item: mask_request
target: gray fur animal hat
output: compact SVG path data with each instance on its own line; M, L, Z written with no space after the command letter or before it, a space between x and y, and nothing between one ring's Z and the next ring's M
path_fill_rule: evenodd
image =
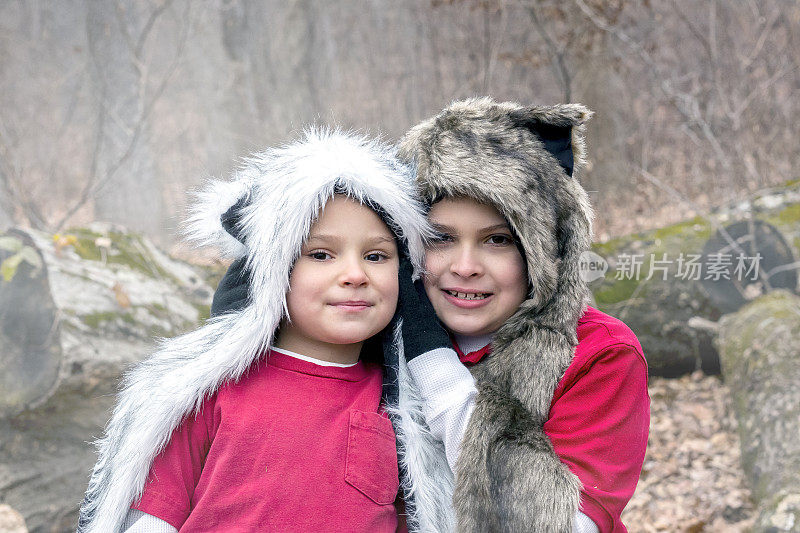
M563 320L558 330L574 332L576 322L582 311L588 289L578 275L578 256L590 246L592 213L586 194L577 177L585 165L584 146L584 124L593 113L580 104L526 107L510 102L496 103L489 98L475 98L453 103L437 115L413 127L399 143L400 158L416 164L418 185L425 200L430 204L443 197L465 196L496 207L511 225L525 252L533 307L542 310L547 306L557 305Z
M125 375L114 412L102 439L97 442L99 454L81 510L79 532L117 532L131 504L141 495L153 459L165 447L174 429L224 383L237 380L272 343L279 322L287 314L286 301L290 272L314 221L331 195L339 192L382 209L394 225L395 233L407 240L412 261L418 269L424 255L423 238L429 232L422 204L416 199L411 171L397 160L393 149L357 135L327 130L309 130L300 141L255 154L245 160L231 181L215 181L198 194L189 223L189 237L200 244L215 245L231 258L245 257L252 278L247 306L210 320L196 330L162 342L155 352ZM448 485L426 472L442 471L447 467L442 454L438 470L432 466L437 460L424 454L434 444L403 440L404 435L422 432L420 400L400 394L399 405L393 405L401 447L406 471L418 473L414 487L418 504L412 518L423 524L426 516L447 516L446 501L439 486ZM225 227L220 217L236 204L240 207L232 227Z
M424 199L431 203L444 197L468 197L493 206L507 219L524 250L530 286L528 298L494 335L492 355L471 368L479 392L457 461L454 501L459 531L570 531L580 500L580 481L556 455L543 429L554 390L572 360L577 342L576 325L585 310L589 290L579 274L579 257L590 246L592 213L587 194L576 179L584 165L583 125L592 113L582 105L524 106L513 103L497 103L486 97L456 102L410 130L400 142L400 157L416 165L418 185Z

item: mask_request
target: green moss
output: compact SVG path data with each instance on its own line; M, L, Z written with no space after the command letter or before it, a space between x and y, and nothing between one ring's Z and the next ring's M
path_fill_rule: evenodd
M768 293L756 299L744 306L739 312L743 314L755 311L762 313L761 308L769 309L770 313L780 311L786 311L789 316L796 317L796 314L789 307L796 303L798 298L786 290L777 290Z
M615 238L603 243L593 243L592 250L607 259L617 256L622 253L629 253L633 244L638 242L638 248L636 253L644 255L645 260L652 254L659 258L662 253L674 254L682 252L687 253L699 253L704 243L710 238L715 230L709 221L701 216L697 217L662 228Z
M782 184L782 187L786 187L788 188L800 184L800 179L794 179L786 182Z
M611 262L617 262L622 254L637 255L641 260L639 279L615 279L616 272L612 270L606 273L606 278L600 285L593 288L593 293L598 306L603 308L624 302L636 294L637 298L644 297L648 291L646 279L650 271L651 260L661 260L664 253L668 262L669 273L667 279L674 275L677 267L677 260L680 254L699 254L714 230L710 222L701 215L666 227L612 239L605 243L594 243L592 250ZM653 275L657 283L664 283L661 279L661 275L658 271Z
M617 280L612 277L610 281L604 281L601 286L593 291L594 297L598 306L603 309L606 306L623 302L631 298L635 292L637 288L644 281L633 279L627 279ZM640 290L639 295L643 295L644 290Z
M124 233L112 231L107 234L103 234L84 228L71 228L67 233L75 236L77 242L73 245L76 252L83 259L94 261L103 261L103 251L95 244L97 239L103 237L110 239L111 245L105 253L105 263L124 265L134 270L140 272L150 277L162 277L178 282L171 274L159 266L156 262L145 256L147 249L144 244L141 235L134 233Z
M80 316L81 321L92 329L97 329L105 323L111 322L120 319L126 323L133 325L137 324L131 313L127 312L122 313L110 311L106 311L104 312L98 312Z
M73 245L74 250L81 258L96 261L101 261L101 253L99 248L94 244L95 240L103 235L84 228L72 228L65 233L75 236L76 241Z
M93 329L97 329L101 323L106 322L114 319L115 313L107 312L103 313L99 312L97 313L93 313L86 315L82 315L80 318L82 322L88 326Z
M713 227L707 219L701 216L696 216L694 218L661 228L655 230L653 236L656 240L665 241L673 238L677 238L681 240L691 239L693 241L704 241L711 237L713 231Z
M147 335L150 337L170 337L175 333L162 327L163 326L154 325L147 329Z
M0 249L8 252L15 253L19 252L22 248L24 244L22 240L18 238L12 236L6 235L0 235Z
M787 206L779 212L777 214L774 219L777 225L791 225L800 223L800 203L796 204L791 204Z
M603 243L592 243L592 250L606 259L615 255L621 250L625 249L632 241L632 239L629 235L625 237L618 237L607 241Z
M742 357L746 357L747 350L756 345L755 341L757 337L761 339L759 343L760 349L765 349L764 342L768 342L764 334L765 328L774 327L774 323L786 326L798 321L797 307L798 303L797 297L787 291L777 290L768 293L746 304L738 311L725 320L724 332L721 338L728 339L722 349L731 356L738 354Z

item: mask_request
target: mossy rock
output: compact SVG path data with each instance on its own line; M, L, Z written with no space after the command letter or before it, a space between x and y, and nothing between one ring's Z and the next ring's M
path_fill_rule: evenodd
M79 257L86 260L104 262L110 265L123 265L144 275L154 277L172 278L171 274L149 256L148 247L140 234L133 232L127 232L116 230L101 231L91 228L72 228L66 231L65 234L75 236L75 241L72 246ZM108 246L98 245L98 242L107 242Z
M730 390L738 422L743 468L752 487L753 498L759 503L759 516L756 531L797 531L800 526L800 393L800 338L796 335L800 328L800 297L785 291L775 291L750 303L735 313L721 319L718 343L720 350L723 376Z
M591 249L607 261L609 267L605 277L590 284L596 306L601 310L624 321L634 332L642 344L652 375L673 377L699 369L711 374L720 372L718 352L714 344L714 329L690 327L690 319L699 318L714 322L726 313L734 311L747 300L758 296L758 290L732 307L703 285L703 279L708 273L704 266L699 277L688 269L689 259L700 256L700 263L707 263L708 257L703 255L706 245L722 227L728 227L750 216L771 226L785 241L788 257L800 258L800 179L781 189L768 191L747 201L661 228L615 238L603 243L595 243ZM638 277L631 270L624 270L626 260L630 266L632 256L640 261Z
M714 229L709 222L699 217L666 227L623 237L593 245L592 250L603 257L610 265L605 277L590 285L596 305L601 310L624 321L634 332L642 344L651 375L674 377L700 369L710 373L718 372L717 357L708 332L695 330L687 326L689 319L699 315L715 321L720 315L696 282L690 279L682 279L678 262L680 257L685 261L689 254L699 254ZM638 276L634 268L623 270L624 261L631 265L639 258Z
M65 234L55 235L28 229L14 229L0 235L0 262L3 266L0 281L0 386L4 393L0 398L0 418L35 409L45 408L56 392L90 394L102 394L114 391L121 370L151 353L155 338L174 337L192 329L208 318L212 289L204 281L208 275L202 269L171 258L142 236L109 226L96 224L86 228L74 228Z

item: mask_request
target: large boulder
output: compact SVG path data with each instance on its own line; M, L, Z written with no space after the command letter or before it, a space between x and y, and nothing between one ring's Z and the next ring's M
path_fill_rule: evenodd
M765 192L749 200L721 208L711 213L665 227L617 238L593 245L596 262L607 268L605 274L589 260L590 270L587 274L597 308L627 323L641 341L651 374L666 377L679 376L699 369L709 374L720 373L719 355L715 345L716 323L722 315L733 312L749 301L774 289L797 290L800 249L800 184L794 183L783 188Z
M77 511L96 457L90 442L100 435L110 413L122 371L152 351L155 337L170 337L188 331L208 316L216 271L206 271L169 257L145 238L108 225L94 225L55 236L31 230L14 229L0 235L0 390L0 500L11 505L24 516L30 531L71 531L77 525Z
M738 422L741 447L742 466L751 484L753 497L760 509L755 531L800 531L800 335L800 297L784 291L776 291L753 301L734 314L724 316L720 323L719 343L723 378L730 389Z

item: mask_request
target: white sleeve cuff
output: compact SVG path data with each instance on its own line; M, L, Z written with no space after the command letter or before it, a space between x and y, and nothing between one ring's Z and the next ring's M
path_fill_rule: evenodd
M123 533L177 533L177 529L165 521L161 519L137 509L130 509L125 519L122 529Z
M462 364L454 350L447 348L439 348L420 355L408 363L409 370L425 402L425 419L433 435L443 442L448 462L453 472L460 450L461 442L474 406L477 391L473 377L467 368Z
M595 523L586 515L579 511L578 511L576 515L573 527L573 533L599 533L599 529Z

